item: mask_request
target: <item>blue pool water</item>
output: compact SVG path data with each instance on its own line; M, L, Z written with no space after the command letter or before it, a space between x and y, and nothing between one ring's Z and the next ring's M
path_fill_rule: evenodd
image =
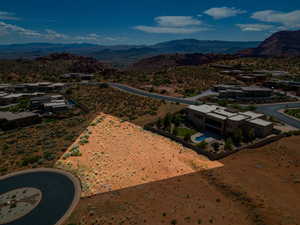
M194 139L198 142L204 141L204 140L208 138L208 136L204 135L202 136L197 137Z

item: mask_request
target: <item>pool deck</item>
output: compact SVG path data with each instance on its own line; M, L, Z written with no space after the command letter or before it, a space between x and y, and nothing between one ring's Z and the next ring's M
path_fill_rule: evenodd
M204 141L208 142L209 143L210 143L216 140L215 138L211 137L207 137L203 140L199 141L196 139L199 137L206 136L206 134L204 133L198 132L200 133L197 133L191 136L191 139L193 143L198 144Z

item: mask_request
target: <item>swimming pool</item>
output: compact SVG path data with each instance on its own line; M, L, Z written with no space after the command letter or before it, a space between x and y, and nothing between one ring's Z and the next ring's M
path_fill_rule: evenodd
M204 141L205 139L210 138L208 136L204 135L200 136L199 136L195 138L195 141L200 142Z

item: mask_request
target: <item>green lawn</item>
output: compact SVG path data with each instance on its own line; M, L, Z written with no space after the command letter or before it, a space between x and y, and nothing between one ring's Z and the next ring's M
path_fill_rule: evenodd
M177 128L178 132L178 136L183 137L185 137L188 133L189 135L193 135L199 132L197 131L192 129L186 128Z
M300 119L300 108L296 108L298 109L289 109L285 110L285 113L289 115L297 118Z

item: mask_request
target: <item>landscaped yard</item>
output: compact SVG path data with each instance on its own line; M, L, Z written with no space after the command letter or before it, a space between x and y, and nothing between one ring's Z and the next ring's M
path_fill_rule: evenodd
M300 119L300 108L295 108L297 109L288 109L284 111L285 113L289 115L297 118Z
M177 127L177 136L182 137L186 137L184 136L189 135L191 136L197 133L197 131L193 129L187 128L183 128L179 127L178 129Z

